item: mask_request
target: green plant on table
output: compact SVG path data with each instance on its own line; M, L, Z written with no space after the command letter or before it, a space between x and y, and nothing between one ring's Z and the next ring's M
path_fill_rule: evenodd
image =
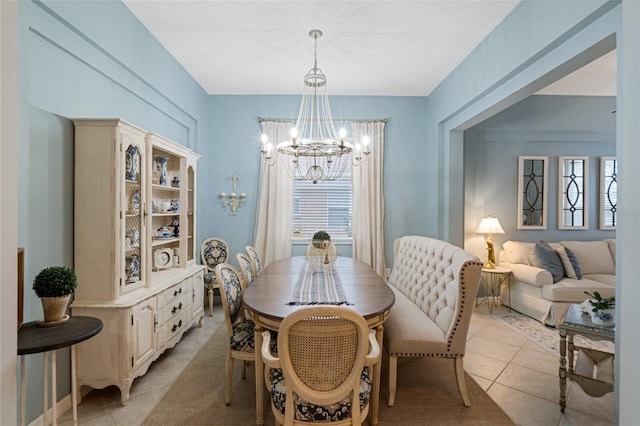
M75 290L77 286L77 278L74 270L64 266L51 266L40 271L34 279L32 288L38 297L62 297L72 294Z
M314 247L319 248L325 248L328 244L331 238L329 234L325 231L318 231L316 232L315 232L312 238L312 242Z
M588 300L592 307L592 312L597 312L601 310L610 309L615 308L615 295L604 299L598 291L594 291L593 294L589 293L588 291L583 292L592 298Z

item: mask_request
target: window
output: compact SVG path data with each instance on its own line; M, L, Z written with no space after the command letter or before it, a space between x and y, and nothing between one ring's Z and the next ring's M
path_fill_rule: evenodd
M558 229L588 229L588 211L586 207L588 206L588 157L569 157L561 156L559 159L559 166L558 171L559 175L558 204L559 208L558 215Z
M600 221L599 225L600 229L616 229L617 221L617 185L618 179L617 162L616 157L602 157L600 165Z
M547 229L547 199L548 161L548 157L544 156L519 156L519 162L518 185L518 216L517 229Z
M294 240L308 242L316 231L323 230L328 232L334 240L352 240L352 191L351 168L347 167L341 177L335 181L320 181L315 184L309 181L296 181L294 185L293 215L292 222L292 235Z

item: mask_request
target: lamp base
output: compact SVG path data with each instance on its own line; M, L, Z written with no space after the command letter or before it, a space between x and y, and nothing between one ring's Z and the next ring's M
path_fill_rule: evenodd
M485 269L496 269L496 267L493 263L489 262L488 262L482 267Z

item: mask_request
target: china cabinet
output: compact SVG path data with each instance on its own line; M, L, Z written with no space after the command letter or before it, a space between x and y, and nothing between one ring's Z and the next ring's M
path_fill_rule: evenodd
M118 119L76 119L75 127L74 267L79 282L71 308L72 314L97 317L104 322L104 333L77 346L77 384L98 388L114 385L120 387L122 404L128 403L129 390L134 379L144 374L152 363L166 349L176 345L186 330L203 319L203 267L196 264L194 239L196 222L196 165L199 155L184 147L155 133L151 133Z

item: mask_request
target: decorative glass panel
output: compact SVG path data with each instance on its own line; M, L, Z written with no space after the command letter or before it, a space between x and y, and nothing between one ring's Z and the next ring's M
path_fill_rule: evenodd
M617 178L618 174L617 169L617 159L614 157L602 157L600 163L600 214L599 229L616 229L617 223Z
M588 157L565 157L561 156L559 159L559 165L558 170L559 174L558 205L558 229L588 229L588 203L587 196L588 192L587 188L588 184Z
M547 183L548 157L544 156L519 156L518 193L518 215L517 219L518 229L547 229Z
M124 232L125 236L124 245L124 288L140 283L144 280L142 264L143 259L142 252L142 240L144 237L142 225L144 218L143 214L142 201L144 198L142 180L142 165L145 161L142 157L141 151L138 146L132 144L127 147L125 154L125 188L124 188L122 204L124 208Z

